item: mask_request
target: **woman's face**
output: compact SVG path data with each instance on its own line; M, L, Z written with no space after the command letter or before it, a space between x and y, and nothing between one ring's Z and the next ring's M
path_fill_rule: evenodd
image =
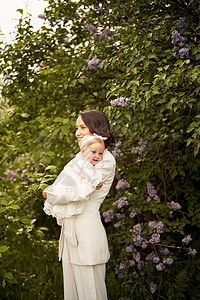
M88 135L92 135L92 134L89 129L85 124L82 119L80 115L77 119L76 124L76 131L75 135L78 140L78 145L80 146L81 141L84 136Z

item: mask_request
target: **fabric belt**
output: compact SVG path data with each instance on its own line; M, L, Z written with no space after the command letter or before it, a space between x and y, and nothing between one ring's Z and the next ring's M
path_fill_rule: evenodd
M64 218L63 223L62 221L62 226L59 241L59 260L61 260L64 246L64 239L66 238L68 242L70 242L72 246L76 247L78 246L78 242L76 234L75 221L76 217L74 216L70 217L72 218Z

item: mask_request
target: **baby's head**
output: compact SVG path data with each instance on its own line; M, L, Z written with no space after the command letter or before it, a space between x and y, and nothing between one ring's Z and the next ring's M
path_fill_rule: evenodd
M100 137L92 135L93 136L86 136L81 140L81 144L80 147L82 155L94 166L98 163L103 159L103 154L105 150L105 146L104 141Z

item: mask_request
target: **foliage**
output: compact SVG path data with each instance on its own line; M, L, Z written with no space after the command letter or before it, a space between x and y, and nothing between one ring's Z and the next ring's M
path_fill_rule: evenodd
M198 63L200 56L199 40L200 32L199 15L200 7L197 0L139 1L49 1L49 6L40 18L44 19L44 27L35 32L28 17L21 14L14 43L1 46L1 72L3 76L1 118L1 142L0 147L2 188L0 197L1 230L0 249L1 299L23 298L46 299L51 292L51 299L62 299L62 273L56 255L59 229L54 220L42 214L43 203L41 190L54 179L56 175L78 150L74 135L75 119L79 111L96 108L104 110L110 120L117 143L112 150L117 162L117 174L112 190L102 206L104 222L108 235L111 257L107 267L107 282L109 299L199 299L200 264L198 231L200 226L199 181L200 115L199 111L200 69Z

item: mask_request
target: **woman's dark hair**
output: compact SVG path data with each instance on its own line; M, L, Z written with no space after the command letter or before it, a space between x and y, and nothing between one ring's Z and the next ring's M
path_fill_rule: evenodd
M88 110L90 111L80 112L79 115L81 117L86 126L88 127L91 132L91 133L95 133L101 136L106 137L107 137L107 140L103 141L105 142L105 147L112 146L114 143L114 138L111 132L108 118L107 118L106 114L101 111L97 110Z

